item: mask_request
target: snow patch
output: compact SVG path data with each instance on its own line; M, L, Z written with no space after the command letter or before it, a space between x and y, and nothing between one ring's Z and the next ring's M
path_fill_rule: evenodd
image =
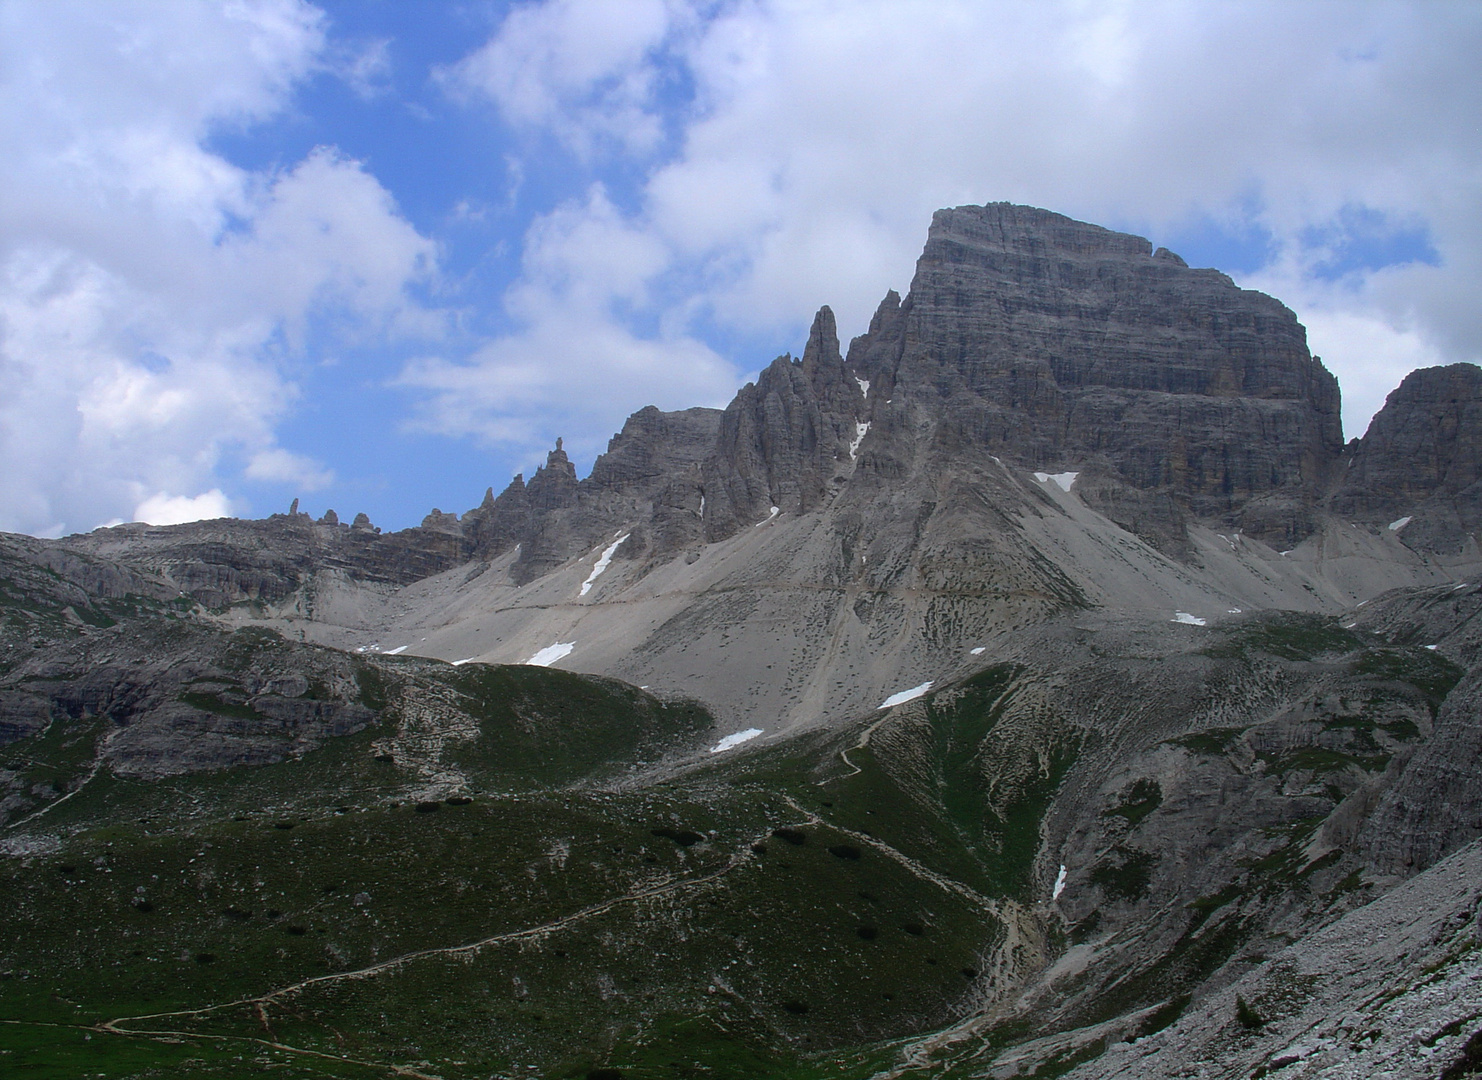
M1389 531L1399 531L1413 520L1413 516L1404 516L1388 524Z
M855 460L857 450L870 427L870 422L856 422L856 436L849 446L849 454L851 461Z
M1033 474L1038 481L1042 483L1053 481L1064 491L1068 493L1079 474L1078 472L1066 472L1055 474L1037 472Z
M1227 609L1227 614L1238 614L1242 613L1242 609L1235 607Z
M702 493L699 508L699 516L703 518L705 507L705 497Z
M1438 649L1438 645L1434 644L1426 645L1425 648L1432 651Z
M929 692L934 684L934 681L927 681L915 687L901 691L886 698L884 702L877 708L881 709L887 709L910 701L920 697Z
M390 650L386 651L384 655L393 656L403 653L409 646L407 644Z
M708 751L712 753L717 753L725 751L750 740L762 734L764 729L750 728L724 737Z
M452 666L461 666L474 661L478 658L475 657L468 658L457 660L452 662Z
M770 511L768 517L761 522L757 523L755 527L759 527L766 524L774 519L780 512L780 508L774 505L770 507Z
M1186 612L1181 611L1177 611L1174 617L1171 621L1177 623L1198 626L1203 626L1207 624L1207 620Z
M540 650L528 659L525 663L532 666L548 666L570 654L574 648L575 642L561 643L557 642Z
M971 649L970 654L975 656L980 655L985 651L985 647L980 646Z
M861 391L863 396L867 398L870 386L870 380L868 380L856 375L855 380Z
M590 590L593 583L608 567L617 548L628 539L630 534L623 534L605 549L595 564L590 574L580 587L579 596L585 596Z
M1064 864L1060 864L1059 871L1052 892L1052 900L1057 900L1063 891L1067 877L1067 868Z

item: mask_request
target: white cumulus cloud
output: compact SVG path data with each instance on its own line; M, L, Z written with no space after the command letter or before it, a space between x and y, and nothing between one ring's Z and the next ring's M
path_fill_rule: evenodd
M158 493L142 501L134 510L133 520L155 525L176 525L194 521L234 516L231 502L220 489L212 489L194 497L174 496Z
M359 163L323 147L296 163L259 172L239 168L207 146L212 133L267 119L287 107L293 87L321 65L325 44L321 13L299 0L155 3L9 3L0 8L0 383L0 529L53 533L125 516L213 516L237 506L226 494L233 460L246 460L248 477L323 481L324 468L277 447L275 428L298 395L293 374L313 325L350 340L368 334L433 332L436 319L410 298L408 287L432 274L435 249L397 211L389 194Z

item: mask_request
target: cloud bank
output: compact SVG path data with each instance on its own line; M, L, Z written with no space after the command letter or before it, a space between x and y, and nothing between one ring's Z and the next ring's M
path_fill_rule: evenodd
M429 319L409 298L408 287L430 273L435 249L398 214L389 194L360 164L323 147L297 163L259 172L240 169L207 147L212 133L256 124L284 109L294 86L318 69L326 44L321 14L298 0L245 0L235 3L8 4L0 8L0 153L6 180L0 199L0 442L0 529L52 534L118 519L176 521L188 514L216 516L235 506L221 491L220 472L322 484L327 470L276 445L274 427L296 396L294 373L310 336L341 321L360 333L392 333Z

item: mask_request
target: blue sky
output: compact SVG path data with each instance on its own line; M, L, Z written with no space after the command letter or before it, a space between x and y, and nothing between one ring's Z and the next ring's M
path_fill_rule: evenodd
M539 462L559 434L583 473L627 415L641 406L721 405L774 354L800 348L813 310L830 303L845 338L860 332L886 289L906 290L933 208L1005 198L1141 234L1287 302L1344 388L1346 432L1358 435L1387 392L1413 367L1482 358L1482 134L1482 9L1474 4L767 2L763 0L547 0L525 3L251 0L236 3L0 1L0 528L54 536L115 521L268 514L298 496L309 511L365 512L386 529L416 524L431 507L462 512Z

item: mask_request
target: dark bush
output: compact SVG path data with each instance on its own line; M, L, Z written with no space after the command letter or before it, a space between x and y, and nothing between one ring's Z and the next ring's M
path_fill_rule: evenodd
M287 933L294 936L304 936L308 932L307 927L301 925L293 924L285 927Z
M460 806L472 804L473 799L467 796L451 796L444 801L449 805Z
M788 827L780 827L772 831L773 836L795 846L802 846L806 841L806 835L800 830Z
M137 911L144 913L152 912L154 909L154 905L146 899L141 898L133 900L132 905Z
M415 806L416 813L430 813L438 811L441 805L440 801L436 800L428 800L424 801L419 801Z
M252 911L242 909L235 906L229 906L222 911L223 916L238 920L243 920L250 919L252 915Z
M650 830L651 835L671 840L683 847L689 847L705 839L701 834L688 830L678 830L665 827Z
M215 955L209 952L200 952L195 955L194 959L199 964L205 965L214 963L217 959Z
M920 936L924 935L925 929L922 924L915 922L910 922L902 925L901 929L908 934L915 936Z
M1264 1025L1265 1021L1261 1015L1240 996L1236 998L1236 1018L1239 1024L1248 1030L1254 1030Z
M827 849L829 853L841 859L857 861L861 858L862 854L859 848L852 845L844 844L831 846Z
M274 823L274 828L282 830L290 830L295 827L295 823L291 822L281 821Z
M857 936L864 940L869 941L875 940L878 936L878 932L877 928L867 925L862 925L857 928L856 932Z
M619 1069L611 1068L597 1068L589 1071L586 1075L588 1080L624 1080L624 1075Z
M804 1015L809 1011L809 1007L806 1003L794 1000L790 1000L782 1003L782 1008L787 1012L794 1015Z

